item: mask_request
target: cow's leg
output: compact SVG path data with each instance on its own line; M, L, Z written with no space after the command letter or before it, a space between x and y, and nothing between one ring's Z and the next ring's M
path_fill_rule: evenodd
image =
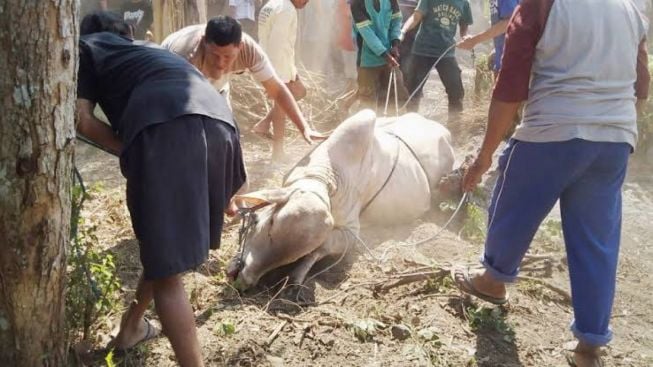
M349 250L355 243L355 238L349 230L343 229L334 229L329 235L323 244L317 249L300 260L300 262L290 276L291 284L299 285L303 284L308 273L315 263L328 256L343 256L343 253Z

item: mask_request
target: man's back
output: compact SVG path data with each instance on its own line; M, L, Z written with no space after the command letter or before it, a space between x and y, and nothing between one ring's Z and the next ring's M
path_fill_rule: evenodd
M524 116L523 124L515 134L518 139L565 140L571 138L582 138L595 141L625 141L634 146L636 139L635 86L638 48L645 36L644 24L634 4L629 0L548 0L537 4L542 8L536 12L541 19L523 20L532 23L532 41L537 41L533 62L529 97ZM530 42L520 35L513 35L513 42ZM525 1L528 7L532 1ZM509 29L508 38L512 37Z
M80 37L80 58L78 90L79 97L99 103L113 126L127 144L143 128L151 124L164 122L185 114L199 114L232 123L231 115L225 105L215 102L223 100L197 69L182 58L167 51L153 44L146 45L111 33L103 32Z

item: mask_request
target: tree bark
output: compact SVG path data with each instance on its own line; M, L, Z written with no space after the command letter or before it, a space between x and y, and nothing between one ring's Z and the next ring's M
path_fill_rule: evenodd
M63 366L66 362L66 342L64 326L64 295L66 264L66 251L69 240L72 160L74 136L74 106L76 95L77 44L78 35L77 0L40 1L4 0L0 2L0 104L0 228L0 366Z

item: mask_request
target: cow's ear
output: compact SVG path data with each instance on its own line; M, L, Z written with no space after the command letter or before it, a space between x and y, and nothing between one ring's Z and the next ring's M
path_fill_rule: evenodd
M245 194L243 195L237 195L233 198L236 204L239 208L252 208L259 209L272 204L282 204L288 201L290 195L290 191L284 188L280 189L275 189L263 190Z

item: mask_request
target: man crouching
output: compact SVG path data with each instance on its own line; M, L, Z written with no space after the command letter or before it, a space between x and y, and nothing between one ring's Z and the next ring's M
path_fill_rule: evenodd
M134 300L123 316L119 333L110 346L118 350L128 349L153 335L153 327L142 317L153 299L165 334L170 341L179 364L185 366L203 366L192 310L183 286L181 274L198 266L206 260L209 248L218 248L223 222L223 213L230 199L246 180L238 134L226 102L196 68L182 58L152 44L147 44L129 38L129 27L112 13L98 12L86 16L82 22L81 29L77 111L78 115L78 133L120 155L121 170L127 181L127 202L135 234L138 240L143 271ZM101 106L112 126L105 125L94 117L93 112L96 102Z

